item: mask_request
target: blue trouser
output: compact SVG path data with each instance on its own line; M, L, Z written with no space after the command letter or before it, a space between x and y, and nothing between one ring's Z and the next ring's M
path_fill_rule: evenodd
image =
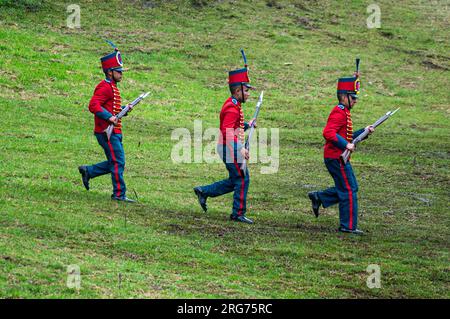
M95 133L98 142L103 149L105 153L107 160L87 167L89 178L95 178L95 177L107 174L111 174L113 188L113 192L112 196L118 198L125 198L126 188L123 176L125 165L125 156L122 141L122 134L112 134L109 141L108 140L106 133Z
M318 195L324 208L328 207L337 203L339 203L339 208L340 226L354 231L357 228L358 214L357 193L358 189L358 185L350 162L343 164L341 160L335 159L325 158L325 164L335 183L335 186L319 192Z
M246 211L246 202L250 179L248 170L246 167L246 174L240 169L242 161L240 153L237 150L236 144L233 146L229 145L218 145L217 150L229 173L229 178L212 184L200 187L204 195L208 197L216 197L234 191L232 216L238 216L245 215Z

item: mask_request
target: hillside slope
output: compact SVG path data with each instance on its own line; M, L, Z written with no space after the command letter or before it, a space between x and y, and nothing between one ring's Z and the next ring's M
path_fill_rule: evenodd
M367 1L265 1L80 1L81 29L71 29L66 26L68 1L0 1L0 99L3 106L0 152L0 298L115 298L126 297L163 298L405 298L448 298L449 269L450 101L449 10L444 1L428 6L426 1L377 1L381 9L381 29L367 29ZM239 48L246 48L253 82L257 89L245 109L247 119L252 115L258 91L266 91L258 127L280 129L279 168L277 174L260 174L264 163L252 164L248 215L257 222L251 226L228 222L232 195L208 200L210 211L202 214L191 187L212 182L226 176L222 163L174 164L171 159L173 130L187 127L193 136L194 120L202 120L203 129L217 127L219 110L227 95L227 71L242 66ZM335 102L336 78L353 74L355 56L361 57L362 97L352 113L355 126L363 127L397 106L402 109L359 148L352 161L359 182L360 227L367 232L362 238L337 234L338 208L323 210L319 220L313 217L306 193L332 184L322 160L322 129ZM151 91L151 97L123 121L127 166L125 174L130 196L139 199L139 205L118 205L110 201L110 177L96 179L88 193L82 186L76 166L101 161L104 156L92 133L94 119L86 108L95 86L102 78L98 59L110 49L103 39L110 39L120 47L127 71L120 86L123 100L130 101L143 91ZM366 284L369 264L380 265L382 289L369 289ZM81 273L81 290L66 287L68 265L79 265Z

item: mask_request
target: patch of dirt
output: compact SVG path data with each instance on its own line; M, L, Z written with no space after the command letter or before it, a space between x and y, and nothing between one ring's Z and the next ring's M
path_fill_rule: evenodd
M411 81L409 82L402 82L400 85L405 88L412 89L416 89L417 87L417 83Z
M141 257L135 254L129 252L125 252L124 255L125 258L134 260L138 260L142 259Z
M183 226L176 224L170 224L167 226L169 234L186 234L187 231L186 230Z
M379 31L380 35L384 37L389 39L393 39L394 38L394 34L392 32L388 31Z
M339 25L339 17L337 16L332 16L330 20L330 24L335 25Z
M190 0L191 5L195 8L202 8L212 4L215 1L207 0Z
M393 46L386 46L386 48L394 51L406 54L416 57L422 58L421 64L430 69L433 69L449 71L450 69L447 65L450 60L450 57L448 56L427 53L427 51L413 50L404 49Z
M299 26L304 28L308 30L314 30L318 29L318 27L314 25L313 20L307 17L301 16L296 18L296 24Z
M343 41L345 41L345 39L339 35L328 31L323 32L329 37L340 42L336 42L339 43Z
M17 76L12 72L5 70L0 70L0 76L3 77L7 78L12 81L16 81L17 80Z
M438 65L433 62L429 60L423 60L421 64L430 69L444 70L449 71L450 69L442 65Z
M267 0L266 2L266 6L271 8L275 8L279 10L283 8L282 5L275 0Z
M415 56L423 56L424 52L415 50L408 50L400 48L393 46L388 46L385 48L390 49L399 52L404 53Z
M8 256L1 256L1 259L6 260L4 261L14 262L14 259L12 257Z
M301 3L297 1L294 3L294 7L296 7L296 8L301 10L302 11L311 12L311 8L310 10L304 3ZM310 4L314 1L308 1L308 4Z

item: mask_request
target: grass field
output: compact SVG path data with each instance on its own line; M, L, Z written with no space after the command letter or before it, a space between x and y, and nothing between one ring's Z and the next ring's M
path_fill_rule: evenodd
M0 298L449 298L450 178L450 57L449 6L447 1L376 1L381 9L381 28L368 29L366 25L368 1L227 1L76 1L81 10L81 28L70 29L66 26L68 1L0 1L0 99L2 106L0 157ZM222 163L173 164L171 131L184 127L193 132L194 120L202 119L203 128L217 127L219 110L227 96L227 71L242 66L239 48L246 48L253 84L266 95L258 127L280 129L280 162L277 174L260 174L262 163L252 164L248 216L256 221L253 226L228 222L232 195L208 200L209 213L202 213L191 187L209 183L227 176ZM337 233L338 207L323 210L318 220L313 216L306 193L333 184L322 161L322 129L334 104L336 78L353 74L355 56L361 57L362 97L352 113L356 128L371 124L384 113L400 106L401 110L360 147L351 160L359 182L360 227L367 234L358 238ZM127 71L120 86L123 100L129 101L148 89L152 96L123 121L127 164L125 175L130 197L139 196L137 205L121 205L110 201L111 181L107 176L93 180L89 193L83 188L77 166L102 161L104 156L93 135L93 115L86 109L95 85L103 78L98 59L110 49L103 39L110 39L120 47ZM381 288L369 289L366 283L370 263L381 266ZM67 266L79 265L81 274L81 289L67 288ZM252 115L257 96L256 91L244 109L247 119Z

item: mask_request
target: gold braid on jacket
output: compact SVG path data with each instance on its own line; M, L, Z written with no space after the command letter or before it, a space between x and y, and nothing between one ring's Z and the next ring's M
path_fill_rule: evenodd
M351 115L350 111L346 110L347 120L347 135L346 137L347 141L351 143L353 139L353 127Z
M242 109L242 105L239 109L240 113L240 124L239 135L239 139L244 146L245 143L245 139L244 122L244 117Z
M114 115L115 115L119 114L122 110L121 105L121 99L120 92L116 85L113 83L111 83L111 86L113 90L113 109ZM121 120L119 120L117 125L114 127L120 130L122 126L121 124Z

